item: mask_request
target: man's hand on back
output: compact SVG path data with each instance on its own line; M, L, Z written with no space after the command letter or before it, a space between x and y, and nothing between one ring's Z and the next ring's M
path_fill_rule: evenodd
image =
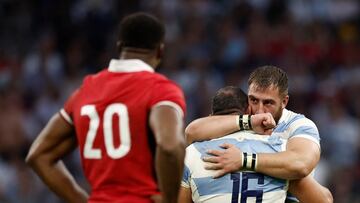
M225 149L223 150L208 150L208 154L212 155L213 156L204 157L203 159L206 163L205 169L210 170L214 170L217 172L216 173L213 178L218 178L228 173L237 171L241 169L242 167L242 151L239 149L234 145L226 143L225 143L221 145L220 146Z

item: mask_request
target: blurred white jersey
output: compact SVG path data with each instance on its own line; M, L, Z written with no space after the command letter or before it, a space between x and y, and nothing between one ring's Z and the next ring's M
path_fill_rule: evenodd
M199 142L194 143L187 147L186 151L185 166L182 182L182 187L191 188L192 194L192 198L194 202L215 203L278 203L285 201L288 185L288 181L271 177L258 173L247 171L241 171L229 174L217 179L212 178L214 171L209 170L205 170L202 157L207 156L206 151L210 149L222 149L218 146L224 143L230 143L240 148L243 152L254 153L276 153L284 150L286 142L278 136L261 136L249 131L243 131L231 134L218 139L214 139L209 141Z

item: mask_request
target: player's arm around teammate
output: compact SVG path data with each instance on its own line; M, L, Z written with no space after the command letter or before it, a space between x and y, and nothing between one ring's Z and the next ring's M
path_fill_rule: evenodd
M39 176L48 185L50 189L67 202L72 203L83 203L87 202L88 195L86 191L78 185L66 167L61 159L76 148L76 138L74 134L74 128L69 124L57 113L51 119L33 143L27 156L26 161Z
M317 182L310 176L297 180L290 181L289 186L289 191L303 203L331 203L333 202L331 193L328 189L322 186ZM209 165L205 168L210 169L216 169L217 166L220 169L215 177L218 177L227 172L224 171L236 171L240 168L242 168L243 163L243 159L238 159L242 156L238 156L243 153L236 147L229 144L225 144L221 146L226 149L224 151L212 150L208 151L213 154L218 156L213 159L209 157L209 161L214 161L215 165ZM189 191L186 191L186 188L182 188L181 195L185 198L189 195ZM281 171L279 175L280 177L282 172ZM223 166L219 165L223 164ZM190 196L191 199L191 193Z
M186 127L185 132L185 136L188 145L196 141L201 141L213 139L218 138L223 136L240 130L239 121L239 115L217 115L197 119L193 121ZM258 134L270 135L272 132L276 124L274 119L270 113L262 113L260 114L252 115L250 118L251 125L254 132Z
M275 177L286 179L297 179L302 178L308 175L318 162L319 156L312 157L311 159L307 159L307 157L311 157L314 153L320 155L319 147L309 140L295 137L289 140L288 142L286 151L273 154L262 153L257 155L258 160L257 163L256 171ZM239 125L237 124L238 116L232 115L226 116L212 116L198 119L189 124L185 131L187 142L199 141L210 139L205 133L210 133L211 139L223 136L224 135L239 130ZM219 170L216 176L217 178L227 173L239 170L242 166L242 151L232 145L228 145L224 151L210 150L209 153L216 156L205 158L205 161L210 162L208 169L215 170ZM265 114L260 114L252 115L250 119L257 118L251 121L253 128L258 128L257 132L263 134L266 130L270 132L269 128L264 125L271 126L273 121L267 117L272 115L267 113ZM261 133L261 129L265 130ZM309 146L305 148L302 146Z
M333 202L333 198L331 192L326 188L321 185L310 175L306 177L298 180L294 180L290 181L288 191L299 199L301 203L331 203Z
M268 153L261 153L257 154L257 161L255 169L258 172L266 174L274 177L286 179L297 179L305 177L313 170L320 158L320 148L313 141L299 137L294 137L289 140L285 151L274 154ZM239 170L243 167L241 150L231 145L226 145L224 151L210 150L208 153L215 156L211 157L207 157L203 160L211 163L207 169L215 170L219 170L216 177L220 177L227 173Z
M163 203L172 203L177 201L184 164L185 150L185 142L183 134L183 120L180 114L174 109L168 106L159 106L154 108L153 108L150 114L150 125L154 133L157 144L156 157L156 170L160 189L163 195Z

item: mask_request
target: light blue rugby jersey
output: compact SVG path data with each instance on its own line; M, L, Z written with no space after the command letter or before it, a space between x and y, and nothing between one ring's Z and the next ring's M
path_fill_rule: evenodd
M236 192L246 188L250 196L251 191L263 191L263 197L262 201L258 198L259 202L277 202L270 198L281 200L281 198L269 196L269 194L277 193L282 197L283 191L288 188L278 183L287 184L283 180L272 178L268 176L264 176L264 185L262 181L262 175L253 172L250 179L248 175L252 172L245 173L245 178L247 181L243 181L243 173L235 174L229 174L219 179L212 179L213 171L202 170L204 166L201 159L207 149L219 149L219 145L224 142L228 142L236 145L246 152L261 152L272 153L285 150L285 146L288 139L295 137L300 137L312 140L320 147L320 138L318 130L314 123L303 115L295 113L285 108L278 124L269 140L269 144L253 144L260 142L249 139L245 139L241 142L237 143L236 139L227 136L219 139L200 143L194 143L187 148L187 156L185 162L185 167L182 186L187 187L191 187L193 195L193 201L198 202L247 202L241 200L241 193L236 196ZM297 200L293 196L286 199ZM248 198L255 201L253 196ZM254 197L257 193L252 192ZM270 185L275 182L274 186ZM269 151L261 151L265 149ZM248 187L245 186L247 182ZM258 147L258 145L263 147Z
M286 109L284 109L281 117L275 129L274 130L273 135L275 135L279 136L283 139L287 140L294 137L300 137L304 138L309 139L314 142L320 147L320 138L318 130L314 122L304 116L304 115L296 113Z
M309 139L314 142L320 147L320 137L319 132L314 122L304 116L304 115L296 113L286 109L284 109L281 117L278 123L278 124L274 130L273 135L279 136L286 141L294 137L300 137L304 138ZM295 197L290 194L289 194L287 198L288 199L294 201L298 201Z
M205 156L208 149L222 149L218 146L224 143L234 144L244 152L253 153L276 153L284 150L285 146L285 142L278 136L265 136L257 135L249 131L245 131L231 134L221 138L208 141L194 143L186 148L185 168L182 181L182 187L191 188L192 194L192 198L194 202L216 203L244 203L248 202L265 203L269 203L284 202L286 197L286 193L288 186L288 181L271 177L261 174L248 171L239 172L228 174L218 179L213 179L214 171L204 169L205 164L201 159Z

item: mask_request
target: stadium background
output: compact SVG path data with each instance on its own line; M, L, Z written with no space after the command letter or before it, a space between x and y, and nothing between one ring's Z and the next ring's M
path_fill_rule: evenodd
M359 44L360 12L359 1L351 0L306 1L288 0L231 0L149 0L64 0L60 1L40 0L0 0L0 203L53 203L60 202L39 180L23 161L30 144L52 114L60 109L64 101L80 82L84 74L93 73L107 66L110 58L116 57L115 41L118 22L121 17L135 11L148 11L163 19L167 29L165 60L160 71L179 83L185 91L188 105L187 123L195 118L209 114L210 98L218 88L228 85L239 85L246 89L246 80L251 70L258 66L268 64L276 65L286 70L290 79L290 103L288 108L304 114L315 121L320 131L322 139L322 158L316 173L317 179L332 191L336 202L360 202L360 121L360 48ZM87 185L82 177L77 153L73 153L66 160L71 171L82 184Z

